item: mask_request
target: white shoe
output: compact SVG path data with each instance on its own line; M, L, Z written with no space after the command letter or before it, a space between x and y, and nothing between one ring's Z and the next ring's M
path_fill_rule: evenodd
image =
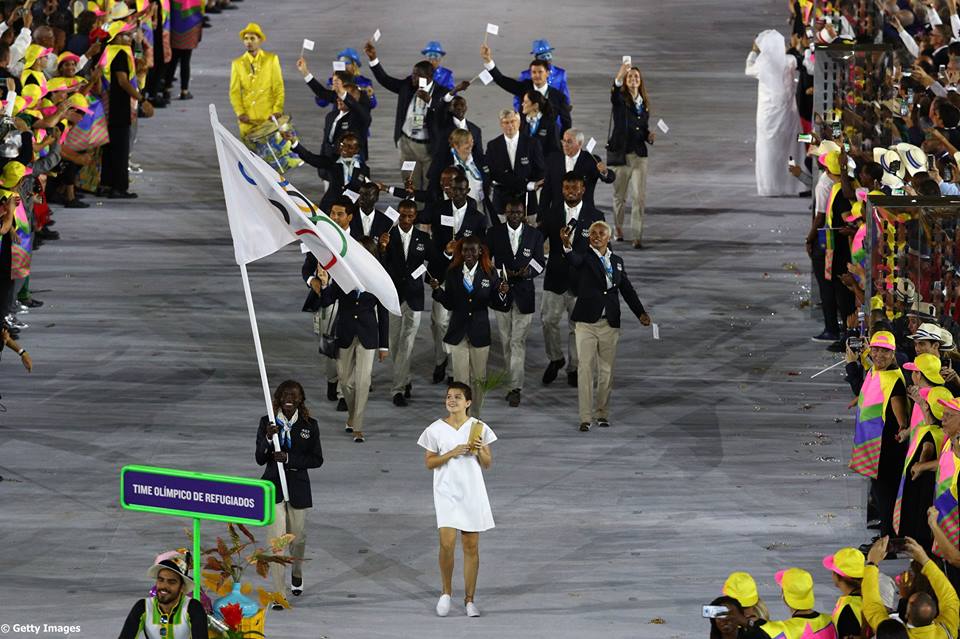
M436 605L436 614L440 617L446 617L450 611L451 603L451 596L448 594L442 594Z
M466 603L466 616L471 617L480 617L480 612L478 608L473 601Z

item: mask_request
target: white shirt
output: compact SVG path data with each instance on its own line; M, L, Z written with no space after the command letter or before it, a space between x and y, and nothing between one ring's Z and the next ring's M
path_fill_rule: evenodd
M512 139L504 136L510 167L515 169L515 161L517 148L518 146L519 134L516 134Z
M454 124L456 128L463 130L469 130L468 128L466 119L461 120L455 117L452 118Z
M821 171L815 188L815 213L826 213L826 209L834 182L826 171Z
M600 260L603 267L604 267L607 283L607 290L613 287L612 265L612 261L610 260L612 252L608 247L606 254L602 254L591 246L591 250L597 255ZM611 267L611 271L607 272L606 269L607 265Z
M337 131L337 126L340 120L347 115L350 111L339 111L335 119L331 125L330 130L328 134L328 142L333 143L335 139Z
M398 225L397 229L400 237L403 249L403 253L405 260L408 255L409 247L412 236L413 226L408 232L404 232Z
M376 211L375 209L368 214L360 210L360 214L363 232L363 236L369 236L371 231L373 220L374 222Z
M463 277L465 282L473 286L474 278L479 262L477 262L472 269L468 269L465 264L462 269Z
M578 220L579 216L582 206L582 200L574 207L570 207L564 203L564 206L566 214L566 223L569 224L571 220Z
M464 202L464 206L458 209L455 205L452 208L452 215L454 219L454 223L453 228L455 234L459 231L462 224L464 220L468 202Z
M546 98L547 94L549 87L549 81L542 86L543 87L538 87L534 84L534 89Z
M428 140L429 136L425 125L425 121L428 105L418 97L414 96L409 103L404 123L402 127L402 132L406 135L417 140ZM431 82L421 89L431 94L433 87L433 82ZM414 127L415 119L419 121L420 127Z
M508 236L513 256L517 254L519 250L523 228L521 223L515 231L508 223L507 226Z
M573 171L575 167L580 154L580 150L572 157L564 155L565 165L565 171L568 172Z

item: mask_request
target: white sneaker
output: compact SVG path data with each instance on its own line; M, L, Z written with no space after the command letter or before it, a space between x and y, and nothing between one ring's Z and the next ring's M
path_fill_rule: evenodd
M450 611L451 603L451 596L448 594L442 594L436 605L436 614L440 617L446 617Z
M480 612L478 608L473 601L466 603L466 616L471 617L480 617Z

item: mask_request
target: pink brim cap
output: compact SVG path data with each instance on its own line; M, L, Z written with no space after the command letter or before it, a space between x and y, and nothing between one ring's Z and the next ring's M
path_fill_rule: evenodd
M922 398L925 400L928 398L929 394L932 389L932 387L922 387L924 388L920 388L919 392Z
M869 344L869 347L875 347L887 350L895 351L896 349L894 345L882 342L878 343L873 343Z
M775 575L775 580L778 585L782 587L782 580L786 570L779 570Z
M923 372L916 366L916 364L912 362L908 362L903 365L903 369L913 371Z
M940 405L947 409L954 410L952 411L960 412L960 403L957 402L957 400L951 400L939 399L938 401Z
M836 566L834 557L832 554L827 556L822 559L822 564L826 569L839 575L842 577L849 577Z

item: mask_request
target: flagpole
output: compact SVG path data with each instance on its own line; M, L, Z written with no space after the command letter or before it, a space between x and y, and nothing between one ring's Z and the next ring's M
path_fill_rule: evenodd
M275 417L266 373L265 364L252 297L252 294L247 271L245 264L240 264L243 285L253 337L268 419L271 425L275 425ZM284 503L289 501L285 472L278 472ZM278 434L274 433L272 440L275 452L281 450Z

